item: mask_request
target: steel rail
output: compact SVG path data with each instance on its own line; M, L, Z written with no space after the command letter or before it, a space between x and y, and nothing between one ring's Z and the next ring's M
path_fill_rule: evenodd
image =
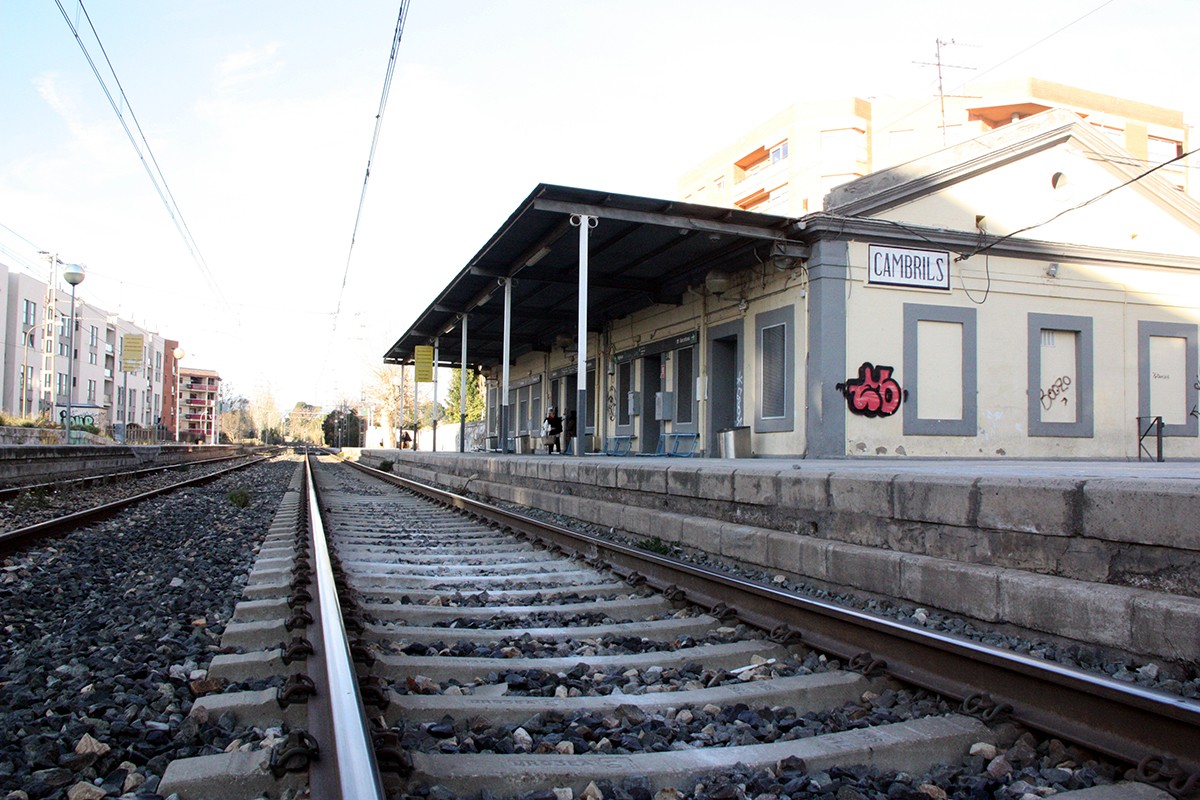
M103 482L115 479L141 476L185 467L219 463L239 458L250 457L250 454L241 453L234 455L226 455L215 458L159 465L130 470L118 470L79 477L73 477L33 484L25 484L0 487L0 500L14 497L26 492L42 490L49 491L57 491L75 484L87 485L94 482Z
M310 785L316 797L331 797L336 790L342 800L384 800L385 796L374 752L369 724L361 699L358 682L345 629L315 485L310 456L305 456L305 475L309 526L314 560L315 604L319 620L320 642L314 642L317 656L324 666L325 694L328 700L323 710L317 712L323 735L317 741L327 749L333 749L332 757L319 758L310 769ZM314 710L310 708L310 721Z
M32 525L7 531L0 532L0 551L29 540L62 531L74 529L86 523L102 519L130 505L189 486L202 484L238 470L263 462L266 458L258 458L220 470L103 504Z
M1011 716L1025 725L1089 748L1121 762L1136 764L1148 757L1173 757L1186 772L1200 772L1200 702L1119 682L1090 673L829 604L534 519L448 491L347 461L348 465L442 503L550 543L604 560L620 574L639 573L655 588L682 587L689 602L712 607L721 602L734 609L743 621L770 630L783 623L800 633L809 646L849 659L865 652L886 662L887 671L897 678L961 701L985 692L998 707L1011 706Z

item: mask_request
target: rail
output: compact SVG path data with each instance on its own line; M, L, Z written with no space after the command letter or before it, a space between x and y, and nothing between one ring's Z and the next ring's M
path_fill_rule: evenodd
M721 604L733 609L744 622L770 629L782 624L801 632L809 645L847 659L868 655L886 662L886 669L900 679L972 705L1004 710L1026 725L1085 746L1123 762L1135 764L1176 763L1187 772L1200 773L1200 702L1149 690L989 646L950 637L815 600L534 519L428 485L348 461L350 466L422 495L544 541L603 560L624 576L637 573L659 590L685 588L688 601L712 607Z
M75 484L86 486L94 483L154 474L171 470L223 462L248 457L245 452L231 455L224 455L214 458L180 462L171 464L162 464L131 470L122 469L79 477L65 478L33 484L25 484L0 487L0 500L8 499L26 492L47 491L58 491Z
M21 528L0 532L0 550L21 544L40 536L47 536L60 531L71 530L84 524L104 518L127 506L191 485L196 485L216 479L228 473L262 462L265 458L255 458L227 468L138 494Z
M310 772L310 783L315 782L313 797L332 797L335 790L343 800L383 800L384 794L346 634L333 573L327 540L321 518L320 507L314 483L310 457L305 457L305 473L308 514L314 557L314 578L317 590L316 599L322 642L319 651L322 655L328 700L329 719L323 721L334 750L334 758L319 759L314 766L316 774Z
M1158 462L1164 462L1163 449L1163 436L1164 422L1162 416L1138 416L1137 421L1139 436L1138 442L1139 446L1138 461L1143 460L1143 455ZM1156 452L1152 453L1146 446L1145 440L1153 436L1156 443Z

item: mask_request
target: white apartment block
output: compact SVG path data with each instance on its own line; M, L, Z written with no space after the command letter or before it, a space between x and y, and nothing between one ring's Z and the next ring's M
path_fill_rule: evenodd
M58 423L65 414L69 397L75 423L92 423L105 431L109 425L133 424L146 429L168 421L162 419L165 351L163 336L118 317L76 295L74 345L72 350L69 327L71 294L66 286L51 287L44 281L0 264L0 306L5 312L3 327L3 366L0 372L0 400L4 414L14 417L48 416ZM130 372L122 371L122 341L137 336L142 339L140 364ZM73 366L68 369L68 356L73 357Z

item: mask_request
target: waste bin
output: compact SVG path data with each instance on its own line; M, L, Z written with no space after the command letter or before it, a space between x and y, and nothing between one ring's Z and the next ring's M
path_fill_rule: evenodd
M719 452L721 458L748 458L752 456L750 426L739 426L718 431Z

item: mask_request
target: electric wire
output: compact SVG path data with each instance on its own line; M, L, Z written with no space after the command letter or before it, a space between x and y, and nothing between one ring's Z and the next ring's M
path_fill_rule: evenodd
M1107 0L1094 8L1000 61L975 74L971 78L951 88L951 92L960 92L970 83L996 70L1037 47L1113 3L1116 0ZM879 131L890 131L897 124L931 106L936 100L930 99L929 101L916 107L899 117L878 128Z
M79 9L83 14L99 48L125 109L137 132L136 138L126 117L81 36L77 27L60 0L54 0L111 106L190 254L193 260L222 304L227 306L227 301L200 250L167 183L165 178L101 40L82 0L77 0Z
M402 37L409 0L402 0L395 29L379 105L375 119L375 124L354 224L335 311L334 322L334 331L336 332L338 316L340 315L344 292L348 277L354 247L365 201L371 170L379 140L383 121L397 59L398 48Z
M1138 182L1162 168L1200 152L1199 147L1155 166L1070 208L1065 209L1045 220L1016 230L997 238L988 244L979 246L968 252L961 254L955 258L955 262L960 262L992 249L1003 242L1022 233L1044 226L1056 220L1069 213L1086 207L1121 189Z
M324 362L327 363L329 350L336 335L352 260L353 252L362 215L373 162L375 157L394 73L399 47L402 37L410 0L402 0L399 9L379 104L375 119L374 129L354 223L332 322L332 330Z

